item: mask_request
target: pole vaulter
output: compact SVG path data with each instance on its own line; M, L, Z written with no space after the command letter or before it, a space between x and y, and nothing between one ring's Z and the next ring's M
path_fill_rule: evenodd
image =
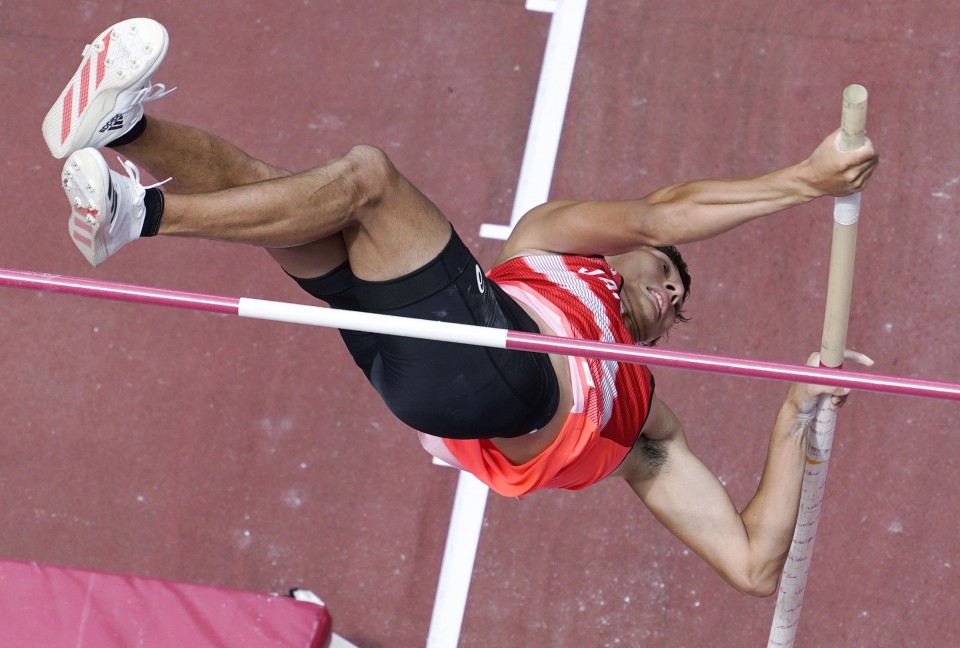
M837 416L837 411L830 408L830 396L821 397L812 434L808 434L806 460L798 519L791 547L781 578L777 602L768 642L768 648L790 646L794 644L819 518ZM853 274L860 203L860 192L835 200L833 233L826 306L820 357L821 367L837 369L843 366L852 292ZM852 150L864 145L866 137L867 90L862 86L854 84L844 88L841 115L841 127L838 145L842 150Z
M960 384L873 374L841 371L831 368L769 362L594 341L500 329L247 298L229 297L146 287L65 276L0 268L0 286L67 294L84 297L162 306L275 321L426 339L506 349L588 357L746 377L837 386L868 391L960 401Z

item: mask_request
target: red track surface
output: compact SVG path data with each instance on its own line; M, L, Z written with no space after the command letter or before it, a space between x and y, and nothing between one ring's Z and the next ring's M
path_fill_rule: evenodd
M390 417L330 331L4 289L0 294L2 412L0 416L0 556L261 591L308 587L329 602L337 632L363 648L424 645L455 483L453 472L433 466L411 432ZM38 127L76 64L82 47L108 24L133 15L153 16L168 25L173 45L157 79L181 89L149 108L157 114L214 130L267 160L300 170L363 141L379 145L439 204L483 262L492 261L497 243L477 238L480 222L508 222L550 17L524 10L522 0L370 0L251 3L119 2L72 4L44 1L0 4L0 119L5 145L0 266L212 293L308 302L259 250L195 241L155 240L134 244L97 271L89 268L65 235L66 206ZM755 174L803 158L838 121L840 90L850 82L871 90L869 131L885 158L864 198L849 344L874 356L880 372L960 381L956 246L960 243L957 107L960 9L956 2L773 3L756 0L690 3L590 1L553 187L554 197L627 197L688 177ZM625 486L611 482L581 493L544 492L523 500L490 500L462 635L462 646L758 646L766 642L774 601L747 598L730 589L654 521ZM957 404L860 393L840 418L798 646L947 646L960 632L958 509L955 480L960 465ZM686 251L695 273L691 323L672 334L673 348L799 362L819 346L829 249L831 204L822 201ZM657 391L684 419L691 443L743 506L755 487L782 385L661 369Z

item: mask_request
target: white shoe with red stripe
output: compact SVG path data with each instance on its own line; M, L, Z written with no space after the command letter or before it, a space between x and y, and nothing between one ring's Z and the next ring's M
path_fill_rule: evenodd
M143 114L143 103L160 98L169 92L163 84L151 84L150 77L162 62L168 47L168 36L165 28L156 21L145 18L135 18L118 23L105 31L84 49L82 62L70 81L45 117L42 128L44 138L54 158L63 158L82 148L104 146L130 130Z
M144 204L145 188L140 184L139 169L129 160L122 162L127 174L126 176L109 169L103 157L96 149L86 148L73 153L66 161L61 175L62 185L72 208L68 228L71 238L92 266L98 266L123 246L139 237L143 227L146 210Z

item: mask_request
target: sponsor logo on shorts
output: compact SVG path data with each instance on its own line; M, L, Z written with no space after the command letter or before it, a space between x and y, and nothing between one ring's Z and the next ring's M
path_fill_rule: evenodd
M475 270L478 289L480 293L484 293L485 290L484 275L479 265L475 265Z

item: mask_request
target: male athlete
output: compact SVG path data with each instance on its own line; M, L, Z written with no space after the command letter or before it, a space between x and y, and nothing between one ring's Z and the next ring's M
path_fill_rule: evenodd
M158 234L230 241L262 247L309 293L335 307L622 343L653 344L678 320L690 286L685 265L673 245L711 238L753 220L826 195L844 195L862 189L878 161L871 145L841 153L831 133L804 162L755 178L685 182L666 187L638 200L610 202L551 201L528 212L519 223L486 275L437 207L402 175L379 148L358 145L341 157L296 175L254 159L216 135L144 115L143 104L168 92L150 80L168 50L168 32L153 20L133 18L107 29L84 51L83 62L44 120L42 133L54 157L65 158L61 183L70 203L69 234L88 261L97 266L129 242ZM355 361L395 415L417 431L428 451L470 472L501 495L516 496L543 488L581 489L610 476L623 478L655 516L735 588L758 596L774 593L797 517L806 435L820 394L832 394L834 407L843 403L845 389L792 385L774 424L765 466L755 497L739 513L719 481L688 448L680 421L654 393L654 378L645 366L343 331L343 337ZM96 147L113 147L127 156L125 175L110 170ZM172 177L166 192L142 186L132 159L158 178ZM848 358L871 365L870 359L849 351Z

